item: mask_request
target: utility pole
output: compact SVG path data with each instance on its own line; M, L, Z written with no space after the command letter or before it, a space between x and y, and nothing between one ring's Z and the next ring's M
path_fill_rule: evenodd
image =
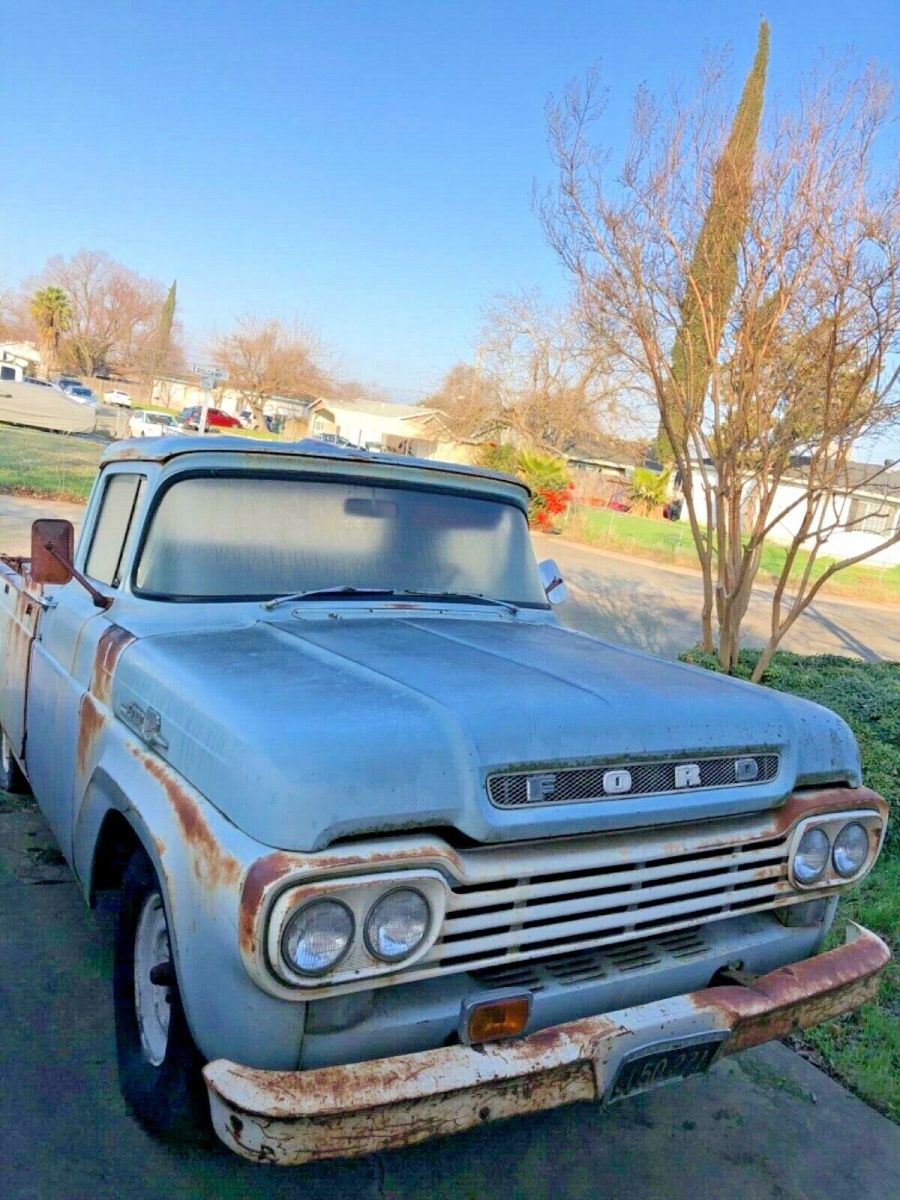
M224 372L217 367L194 363L193 368L194 373L200 376L204 391L204 395L198 427L198 433L201 435L205 434L207 428L208 410L211 405L211 394L218 381L224 378Z

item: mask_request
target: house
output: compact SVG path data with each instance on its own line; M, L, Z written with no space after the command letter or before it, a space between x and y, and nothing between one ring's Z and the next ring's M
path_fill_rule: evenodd
M821 556L838 559L851 558L871 550L884 542L900 530L900 470L897 465L849 462L831 498L826 501L822 518L823 528L831 528L819 552ZM768 538L775 543L790 545L799 530L805 507L803 500L806 490L803 474L809 465L809 459L797 458L793 468L778 485L772 508L772 515L784 514L771 530ZM900 565L900 541L866 559L867 564L877 566ZM694 468L694 491L702 491L703 481L699 468ZM681 520L689 519L685 505L681 513ZM715 479L710 465L706 469L707 475Z
M636 466L640 465L644 456L644 447L635 443L618 443L595 441L589 446L578 446L566 455L574 487L573 498L576 503L604 506L625 499L629 480Z
M381 450L427 458L446 457L445 450L454 439L441 413L431 408L361 398L344 400L317 399L309 407L309 429L311 436L335 434L362 448Z
M22 380L23 376L36 374L41 368L42 360L40 352L32 342L0 342L0 379L9 380Z

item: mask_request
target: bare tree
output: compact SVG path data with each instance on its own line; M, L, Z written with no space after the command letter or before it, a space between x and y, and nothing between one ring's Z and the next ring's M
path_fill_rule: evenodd
M424 406L441 411L455 437L465 440L479 440L496 434L502 427L498 395L492 379L483 369L480 360L476 364L458 363L450 368L436 391L425 399Z
M126 368L139 364L154 330L165 293L159 282L144 277L100 251L82 250L70 258L55 256L49 260L37 281L33 281L28 288L29 293L51 286L61 288L69 299L70 316L66 332L60 343L60 358L70 367L93 376L111 366Z
M331 383L327 369L323 364L323 349L316 335L296 324L289 326L275 318L263 319L251 316L239 320L231 333L218 337L213 345L212 354L215 363L226 372L228 385L239 392L252 411L255 427L264 427L263 410L265 402L273 396L312 397L327 394Z
M518 443L558 453L592 444L602 433L607 439L625 437L622 381L612 375L608 347L596 334L589 336L578 308L553 308L535 292L499 296L486 312L475 365L459 364L450 370L438 390L425 403L442 411L456 435L480 440L511 431Z
M765 121L748 187L737 255L737 279L723 313L721 293L706 284L710 263L697 263L696 248L731 125L720 64L710 63L690 101L675 94L664 107L642 92L637 96L627 157L617 172L592 132L603 111L594 80L571 89L549 113L550 141L560 178L540 207L548 237L576 281L583 304L634 374L634 385L655 403L683 482L686 507L703 578L702 643L712 650L716 616L720 665L731 670L739 650L741 629L764 544L776 529L791 538L772 603L770 637L755 671L759 679L784 635L834 574L900 541L900 529L887 530L863 550L826 564L822 554L833 531L860 525L849 500L881 483L887 467L851 468L853 442L886 431L900 420L897 368L891 362L898 340L900 244L897 179L877 179L874 146L888 123L892 94L873 68L852 78L840 69L803 87L796 109ZM689 294L695 329L702 330L702 368L673 372L672 352ZM684 381L704 378L703 395L696 395Z

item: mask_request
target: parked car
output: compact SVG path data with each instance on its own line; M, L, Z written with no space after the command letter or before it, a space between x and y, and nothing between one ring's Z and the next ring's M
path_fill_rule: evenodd
M241 428L241 423L239 419L215 407L208 407L207 412L207 428ZM200 406L194 406L183 409L177 418L177 423L187 429L194 430L198 429L202 410Z
M134 410L128 421L128 430L131 437L152 437L170 435L178 432L178 427L174 418L171 414L142 410Z
M0 789L30 785L88 903L116 909L113 986L119 1080L132 1111L155 1135L181 1139L210 1122L226 1145L255 1162L286 1163L366 1153L577 1100L612 1101L704 1071L716 1060L854 1009L874 995L890 953L882 940L851 921L846 944L819 954L840 896L869 874L884 841L889 805L862 782L858 745L838 715L797 697L623 648L562 627L551 606L566 597L556 563L535 563L523 484L483 469L384 454L369 457L318 441L284 444L217 436L113 444L106 449L76 550L68 521L35 521L30 560L0 557ZM44 1045L47 1061L71 1059L73 1046Z
M81 384L70 384L62 388L66 395L80 403L95 405L98 403L98 398L91 388Z
M345 437L336 433L326 432L312 434L313 439L324 443L328 445L334 445L347 448L357 448L355 444Z
M71 386L82 386L82 381L80 378L68 375L61 375L53 381L59 388L65 390Z
M109 404L128 408L132 408L132 398L130 394L118 389L112 389L104 392L104 401Z

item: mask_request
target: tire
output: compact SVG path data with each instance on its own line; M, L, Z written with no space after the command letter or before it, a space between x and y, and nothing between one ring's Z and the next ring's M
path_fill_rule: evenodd
M156 1137L169 1142L207 1143L211 1139L209 1108L201 1072L204 1062L190 1035L171 961L162 888L146 853L141 848L133 854L123 877L115 931L113 991L118 1069L121 1092L138 1121ZM149 976L152 966L170 967L170 980L160 984L151 983Z
M24 775L13 755L11 745L5 731L0 728L0 791L15 794L27 792L28 786Z

